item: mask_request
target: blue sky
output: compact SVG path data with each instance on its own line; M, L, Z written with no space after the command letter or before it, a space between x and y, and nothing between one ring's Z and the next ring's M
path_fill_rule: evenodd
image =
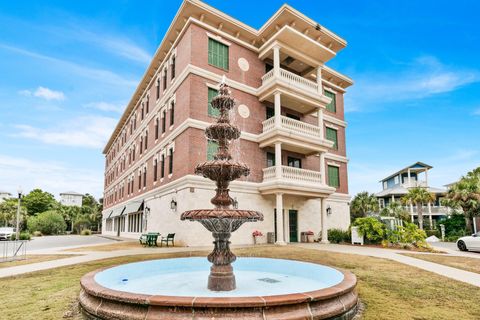
M14 193L19 184L27 191L36 186L56 194L71 189L100 196L102 192L104 159L101 150L182 1L59 1L2 1L0 7L0 189ZM439 186L451 182L480 163L480 65L477 60L480 49L480 26L476 16L480 9L480 3L475 1L411 1L288 1L289 4L347 40L349 46L327 65L355 79L355 84L346 95L347 144L350 192L354 194L362 190L377 191L380 187L378 180L394 171L417 161L423 161L435 167L429 175L432 184ZM283 1L231 1L209 0L208 3L244 22L258 28L280 7Z

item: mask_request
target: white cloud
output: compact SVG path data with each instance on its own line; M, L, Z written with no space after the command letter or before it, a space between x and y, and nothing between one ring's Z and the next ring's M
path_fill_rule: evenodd
M28 125L22 124L15 125L19 132L14 135L35 140L48 144L79 147L94 148L102 148L105 144L110 136L118 120L110 117L90 116L87 117L81 117L73 119L55 127L51 128L39 128Z
M52 100L56 100L61 101L65 100L65 96L63 92L59 91L52 90L48 88L40 86L34 91L27 90L23 90L19 91L20 94L26 96L32 96L42 98L48 101Z
M96 109L102 111L110 111L120 113L122 113L125 107L125 104L117 104L105 102L100 101L102 102L94 102L83 105L85 106L83 107Z
M347 112L360 111L366 111L386 102L407 101L421 99L438 94L454 91L463 86L480 81L480 72L476 70L464 70L448 66L443 64L437 59L431 56L424 56L406 64L403 71L392 73L388 72L368 73L353 77L356 81L355 85L351 88L347 94L345 103Z
M101 198L103 190L103 176L102 172L98 171L79 169L76 167L71 167L63 163L48 161L38 161L38 159L31 159L0 154L0 184L2 188L14 194L18 186L21 186L24 192L28 192L36 187L52 193L57 196L61 192L68 190L74 190L81 193L89 193Z
M480 116L480 108L477 109L473 111L473 115Z

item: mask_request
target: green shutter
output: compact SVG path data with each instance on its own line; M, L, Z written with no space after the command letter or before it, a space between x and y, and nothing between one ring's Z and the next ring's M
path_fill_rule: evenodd
M214 97L218 95L218 91L214 89L210 88L208 88L208 115L210 116L217 117L220 115L220 111L217 109L212 107L211 102Z
M328 185L332 187L338 188L340 186L339 173L339 168L335 166L328 166Z
M334 149L338 149L338 141L337 130L327 127L326 130L326 136L327 140L333 141L334 143L333 147Z
M228 46L217 41L213 39L209 38L208 47L208 63L214 66L221 68L225 70L229 70L229 48Z
M331 101L326 107L327 110L334 113L336 112L336 96L334 93L325 90L324 92L325 96L326 96L332 99Z
M207 146L207 161L213 160L214 159L214 155L218 152L218 143L215 141L209 140Z

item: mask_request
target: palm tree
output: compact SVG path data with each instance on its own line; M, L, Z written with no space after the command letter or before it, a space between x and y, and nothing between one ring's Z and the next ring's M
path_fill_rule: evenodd
M407 210L403 207L399 201L394 201L392 202L391 202L380 212L381 216L385 216L394 217L398 219L400 219L406 222L408 222L409 218L409 214Z
M402 197L401 201L406 204L414 204L417 208L418 221L419 223L419 228L423 230L423 205L435 201L435 194L431 193L425 188L419 187L408 189L408 193Z
M366 191L357 194L352 201L350 207L351 209L352 219L358 217L364 217L367 213L372 212L378 212L379 208L378 200L374 194L370 194Z
M467 230L467 232L473 233L472 218L480 213L480 173L477 167L477 169L469 173L458 182L456 183L448 190L445 203L454 208L461 208L464 214Z

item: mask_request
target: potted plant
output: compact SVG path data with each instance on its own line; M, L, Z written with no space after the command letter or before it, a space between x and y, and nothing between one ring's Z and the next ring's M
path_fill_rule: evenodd
M258 244L257 243L257 237L262 237L263 235L261 231L255 230L254 232L253 230L252 237L253 235L254 245Z
M310 230L309 229L306 233L307 237L307 242L312 243L314 242L314 232Z

